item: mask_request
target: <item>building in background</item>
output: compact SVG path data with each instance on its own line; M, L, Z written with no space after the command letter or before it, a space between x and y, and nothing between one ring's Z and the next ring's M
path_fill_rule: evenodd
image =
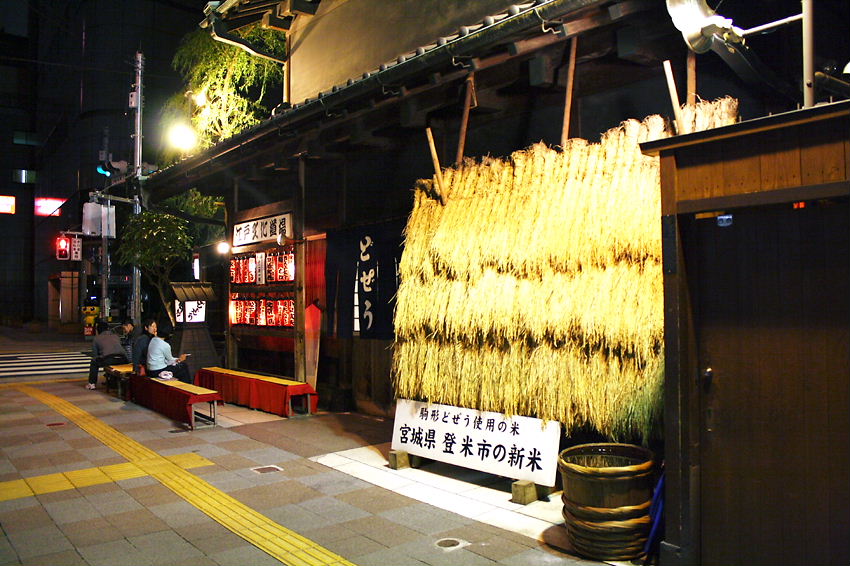
M8 1L0 12L0 80L0 238L7 244L0 247L0 288L4 289L0 297L0 321L5 323L31 318L33 311L31 292L33 285L33 241L31 236L37 219L52 225L56 218L34 219L34 199L38 178L36 163L39 146L37 131L37 67L33 62L37 48L37 35L25 2Z
M17 242L0 250L3 295L0 299L0 316L11 322L48 319L48 279L59 271L80 271L85 262L87 276L97 269L90 261L100 250L94 238L83 247L83 262L60 262L55 259L54 241L61 230L80 231L83 206L90 191L104 187L105 176L98 174L99 154L106 138L114 161L132 161L132 113L128 111L128 98L134 79L133 59L138 50L145 56L145 83L144 162L155 163L160 144L158 113L166 98L181 90L182 81L171 67L171 59L183 35L197 26L202 5L188 0L135 0L122 2L54 0L5 0L0 11L0 112L0 195L15 197L15 214L0 214L0 230L5 242ZM34 199L40 197L64 200L56 216L34 216Z

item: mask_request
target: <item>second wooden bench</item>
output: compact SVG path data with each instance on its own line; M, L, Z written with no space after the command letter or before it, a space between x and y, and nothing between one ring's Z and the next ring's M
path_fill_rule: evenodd
M242 405L287 417L293 414L293 398L302 397L307 414L318 412L318 395L315 389L307 383L218 367L207 367L199 370L195 377L195 384L220 392L225 402Z

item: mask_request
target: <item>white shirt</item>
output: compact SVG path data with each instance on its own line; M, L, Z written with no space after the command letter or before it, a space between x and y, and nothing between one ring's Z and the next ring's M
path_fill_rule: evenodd
M160 370L170 365L175 365L178 361L172 354L171 347L166 341L158 337L152 337L148 346L147 363L147 370L154 371Z

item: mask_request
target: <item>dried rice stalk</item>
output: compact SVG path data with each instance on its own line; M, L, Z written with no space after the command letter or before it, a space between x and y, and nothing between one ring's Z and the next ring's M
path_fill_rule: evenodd
M663 303L660 236L660 188L657 159L643 156L637 144L667 136L665 119L654 115L641 122L630 120L606 133L598 145L574 138L560 152L539 144L513 154L508 160L485 158L476 163L469 159L444 173L446 203L443 207L432 198L431 180L417 181L414 205L407 227L395 316L394 378L397 396L560 421L568 432L589 425L612 438L648 438L660 423L663 379ZM694 111L693 123L720 124L737 105L729 98L713 103L700 103ZM704 119L700 113L715 113Z
M738 110L738 100L727 96L711 101L700 100L694 106L683 105L681 109L682 122L679 126L679 133L684 134L702 131L736 123L739 119Z

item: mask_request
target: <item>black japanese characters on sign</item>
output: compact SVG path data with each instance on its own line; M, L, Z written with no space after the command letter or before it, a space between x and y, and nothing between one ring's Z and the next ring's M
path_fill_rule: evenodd
M291 214L288 213L259 219L257 219L234 225L233 238L233 247L254 243L270 240L276 240L278 235L282 235L286 238L292 238L291 218Z
M542 485L554 485L560 432L560 424L527 417L506 417L501 414L406 400L398 400L392 445L394 449L469 468L476 469L516 479L527 479Z
M334 334L341 338L354 336L356 331L361 338L390 339L394 338L393 319L394 302L398 287L398 267L402 251L404 220L398 220L329 232L327 236L326 290L327 296L336 298L328 301L326 319L335 321Z
M368 332L372 328L374 314L371 310L374 303L375 286L377 273L379 266L373 255L374 242L371 236L367 234L359 242L358 279L359 330Z

